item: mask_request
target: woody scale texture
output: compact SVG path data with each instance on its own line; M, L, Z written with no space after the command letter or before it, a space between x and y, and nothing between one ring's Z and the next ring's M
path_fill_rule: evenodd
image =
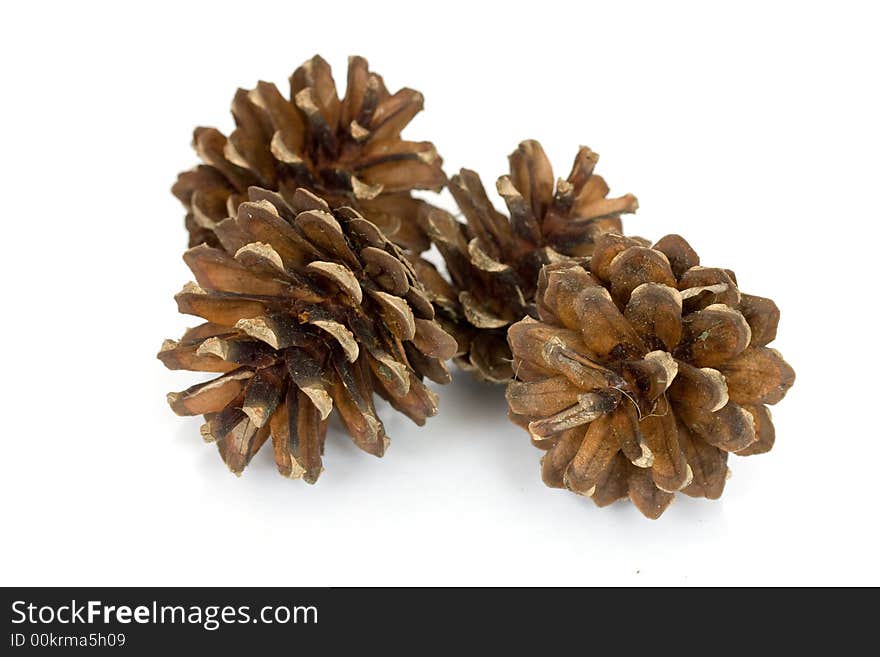
M218 243L213 231L217 222L234 215L239 204L247 199L248 187L257 186L276 191L288 200L299 187L311 190L335 207L344 205L354 208L380 228L386 236L407 249L420 252L430 245L418 219L428 204L412 196L412 189L440 190L446 182L441 159L432 143L403 140L401 132L424 106L423 94L407 87L391 94L381 76L371 71L363 57L349 58L346 94L340 99L329 64L317 55L298 68L290 77L287 97L272 83L260 81L254 89L236 91L231 107L236 127L228 137L215 128L199 127L193 133L193 145L203 164L180 175L172 190L187 210L186 221L191 247L204 242L215 247Z
M507 342L507 328L525 315L536 316L535 294L539 271L544 265L591 253L596 239L607 232L622 233L621 214L634 212L639 205L632 194L608 199L609 187L603 178L593 172L599 156L587 147L579 148L567 179L556 180L549 160L539 142L527 139L509 157L510 173L497 179L496 188L506 203L509 217L494 208L477 173L465 168L451 178L449 188L464 217L464 224L443 210L433 208L425 213L426 229L445 261L451 283L431 271L429 263L416 263L437 307L439 318L460 343L456 363L482 381L506 384L512 376L510 351Z
M172 191L184 206L190 247L183 256L195 278L175 297L180 311L203 320L178 339L165 341L158 356L167 368L216 373L216 378L167 395L172 409L180 415L203 416L202 438L215 445L229 469L238 475L267 442L281 475L314 483L321 473L329 418L335 411L353 442L369 455L382 456L390 443L374 401L378 397L419 425L438 412L438 396L425 382L449 383L448 360L483 382L505 385L510 417L544 453L540 470L545 483L589 498L600 507L628 497L646 517L658 518L679 493L713 499L720 497L729 475L728 455L756 455L772 449L775 433L768 406L778 403L794 383L795 373L773 346L780 314L773 300L741 292L733 270L703 266L693 248L678 234L654 242L625 236L621 216L639 208L634 195L615 196L595 170L599 155L582 145L566 178L557 179L540 143L524 140L509 157L509 173L498 178L496 187L507 213L495 209L477 172L464 168L448 179L432 142L405 140L401 132L424 107L423 94L407 87L392 93L362 57L349 58L344 95L338 91L329 64L316 55L293 72L286 95L268 81L236 92L231 106L236 128L227 135L214 128L197 127L192 140L202 164L179 175ZM413 194L418 190L439 191L447 185L461 213L454 215ZM434 245L442 258L445 272L422 254Z
M698 255L680 236L668 235L652 246L643 241L610 234L598 238L593 254L587 261L555 264L542 269L537 297L539 319L525 318L511 327L509 334L516 380L507 389L511 418L529 431L534 444L547 451L541 463L544 483L590 497L600 507L628 496L645 516L655 518L662 514L678 491L697 497L719 498L728 476L728 454L752 455L768 451L776 438L767 405L779 402L794 382L794 372L777 351L767 346L775 337L780 312L771 300L741 293L730 270L700 266Z
M302 188L293 193L291 204L272 191L251 187L248 200L238 205L236 216L219 222L214 230L221 247L203 244L186 251L184 259L196 278L175 297L180 311L206 320L175 341L166 341L158 357L170 368L222 373L218 378L167 396L173 410L180 415L204 415L202 437L215 444L228 467L238 475L271 436L277 469L286 476L314 483L320 474L328 418L335 409L355 444L369 454L382 457L389 441L373 402L374 393L419 425L437 412L437 396L423 382L425 376L441 384L450 381L444 361L454 354L456 343L433 319L433 309L401 251L372 224L350 208L332 209L323 199Z

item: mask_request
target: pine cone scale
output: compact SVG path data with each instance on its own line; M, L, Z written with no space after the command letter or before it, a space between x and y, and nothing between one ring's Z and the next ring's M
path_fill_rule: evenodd
M714 447L693 434L687 427L679 422L677 436L679 445L688 464L691 469L692 479L691 484L683 488L682 492L690 496L717 499L721 497L728 474L727 462L728 452Z
M719 368L726 380L731 399L738 404L774 404L780 401L794 382L794 371L782 358L776 350L763 347L750 347L725 363Z
M610 430L615 413L600 416L590 424L578 449L566 467L563 477L563 482L568 489L575 493L588 496L593 493L599 480L617 453L617 445L611 441L605 440L605 433Z

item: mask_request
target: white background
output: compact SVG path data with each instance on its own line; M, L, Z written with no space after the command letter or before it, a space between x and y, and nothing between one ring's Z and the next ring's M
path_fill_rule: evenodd
M227 3L13 3L3 9L2 60L3 301L4 399L0 583L121 585L710 584L878 584L877 430L878 122L878 16L873 3L660 3L450 2L437 3L241 2ZM730 459L734 475L721 502L679 498L659 521L644 520L628 502L606 509L540 483L538 450L506 418L502 390L474 383L463 374L441 392L441 413L423 429L385 412L392 448L383 460L362 454L335 427L328 436L324 474L315 487L277 477L267 448L237 480L198 435L199 419L177 418L166 406L164 393L194 384L199 374L166 371L154 356L162 341L200 320L177 315L172 296L190 276L180 258L185 242L182 209L168 191L177 173L197 163L189 144L194 125L232 129L228 106L236 87L270 79L283 87L294 68L317 51L330 61L342 85L347 55L364 54L392 89L411 85L426 94L426 108L405 135L435 141L451 174L463 165L478 170L490 188L520 139L539 138L562 176L581 143L602 154L599 170L616 193L635 192L642 208L625 223L628 232L656 238L670 231L685 234L707 264L734 268L744 290L776 299L783 312L777 346L798 372L797 384L774 412L778 442L770 455Z

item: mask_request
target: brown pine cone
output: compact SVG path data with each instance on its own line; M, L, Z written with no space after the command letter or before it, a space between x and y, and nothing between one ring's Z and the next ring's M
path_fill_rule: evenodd
M529 431L535 445L548 451L541 461L544 483L590 497L601 507L627 495L645 516L657 519L671 502L676 490L695 497L719 498L728 475L727 453L750 455L768 451L774 443L774 429L766 405L780 402L796 376L778 352L765 346L775 338L780 313L772 300L740 293L733 271L699 266L698 256L682 237L670 234L651 247L638 240L606 234L598 239L592 257L583 265L572 262L547 266L542 270L537 294L539 321L529 317L511 326L509 336L517 379L507 389L511 418Z
M506 333L509 325L527 315L536 317L534 297L539 271L543 265L564 260L566 256L583 256L591 254L596 237L609 232L622 232L620 214L634 212L638 207L636 198L629 194L619 198L606 198L609 188L601 177L592 173L599 157L587 147L579 148L570 176L554 185L553 170L539 142L523 141L510 157L510 174L498 178L497 188L507 205L510 217L506 217L494 208L477 173L464 169L450 180L449 188L466 218L466 225L439 209L432 209L426 216L428 232L444 259L457 293L448 299L448 290L425 285L443 302L440 314L456 328L460 351L457 362L480 379L505 384L512 375Z
M254 90L237 90L231 107L237 128L227 137L214 128L199 127L194 131L193 144L204 164L180 174L171 192L187 207L186 226L190 233L190 247L203 243L219 246L212 230L218 221L236 214L237 205L247 199L247 188L257 186L277 191L289 202L297 188L303 187L315 192L334 206L351 205L398 244L417 252L430 246L417 218L428 204L411 196L411 189L440 190L446 183L441 160L432 143L403 141L401 131L423 107L423 94L406 87L391 95L380 76L370 71L364 57L350 57L346 95L340 101L328 63L317 55L297 69L290 78L290 101L273 84L260 81Z
M293 192L289 203L272 191L251 187L247 201L238 205L236 217L219 221L214 230L221 247L198 245L185 253L184 259L197 279L175 297L180 311L208 321L186 332L180 341L166 341L158 356L168 368L222 373L220 377L167 396L172 409L180 415L205 415L202 434L206 441L216 442L223 460L238 475L271 434L277 468L283 475L313 483L322 471L322 453L328 418L334 406L355 443L366 452L382 457L389 441L372 402L374 391L419 425L436 412L437 396L422 383L423 376L444 384L450 378L443 361L453 356L456 342L435 323L433 308L403 253L372 224L350 208L331 209L325 201L302 188Z

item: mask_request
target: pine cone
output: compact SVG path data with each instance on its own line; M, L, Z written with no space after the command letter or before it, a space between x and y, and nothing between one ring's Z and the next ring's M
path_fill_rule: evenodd
M220 245L212 231L216 223L235 214L238 204L247 199L247 188L254 185L277 191L289 202L297 187L311 189L335 207L347 205L355 208L398 244L418 252L430 246L417 218L428 204L411 196L411 189L441 189L446 182L441 160L432 143L403 141L399 133L423 107L423 95L407 87L391 95L380 76L369 71L365 58L350 57L346 95L340 102L328 63L317 55L297 69L290 79L290 101L283 97L274 84L260 81L254 90L237 90L231 108L237 127L228 138L214 128L198 127L194 133L193 144L204 164L180 174L171 192L186 206L190 245Z
M597 236L610 232L621 233L620 215L637 210L637 201L633 195L607 199L609 189L602 177L592 174L599 156L586 147L580 147L568 179L557 181L555 192L552 168L540 144L535 141L524 141L510 157L510 175L498 178L497 189L507 204L510 219L494 209L477 173L464 169L451 179L449 188L465 216L466 226L438 208L427 213L428 233L444 258L457 293L450 299L446 290L427 285L437 299L443 299L441 313L450 324L456 324L460 351L457 362L480 379L504 383L512 376L506 333L509 325L527 315L536 316L534 297L539 271L543 265L564 260L566 256L589 256Z
M202 434L207 441L217 443L222 459L238 475L271 434L277 468L283 475L313 483L322 471L322 453L328 418L334 406L357 446L371 454L382 456L389 441L372 402L374 391L419 425L436 412L437 396L422 383L423 376L444 384L450 378L443 361L453 355L456 343L435 323L433 309L406 258L374 225L349 208L331 209L325 201L302 188L292 193L289 204L272 191L251 187L247 201L238 205L237 216L218 222L214 230L221 247L198 245L185 253L184 259L197 279L175 297L180 311L204 318L207 322L187 331L180 341L166 341L158 356L168 368L223 373L216 379L168 396L172 410L181 415L205 415Z
M720 498L726 481L728 452L747 455L769 451L774 441L774 429L766 405L779 402L796 379L793 371L776 350L766 347L775 337L780 313L772 300L741 293L731 270L700 267L697 255L681 237L671 234L649 248L640 240L607 234L598 239L593 256L582 264L571 262L544 267L537 292L539 321L528 317L510 327L509 336L517 379L506 389L512 419L528 430L535 445L548 451L541 461L544 483L590 497L601 507L628 495L644 515L656 519L672 501L675 490L695 497Z

